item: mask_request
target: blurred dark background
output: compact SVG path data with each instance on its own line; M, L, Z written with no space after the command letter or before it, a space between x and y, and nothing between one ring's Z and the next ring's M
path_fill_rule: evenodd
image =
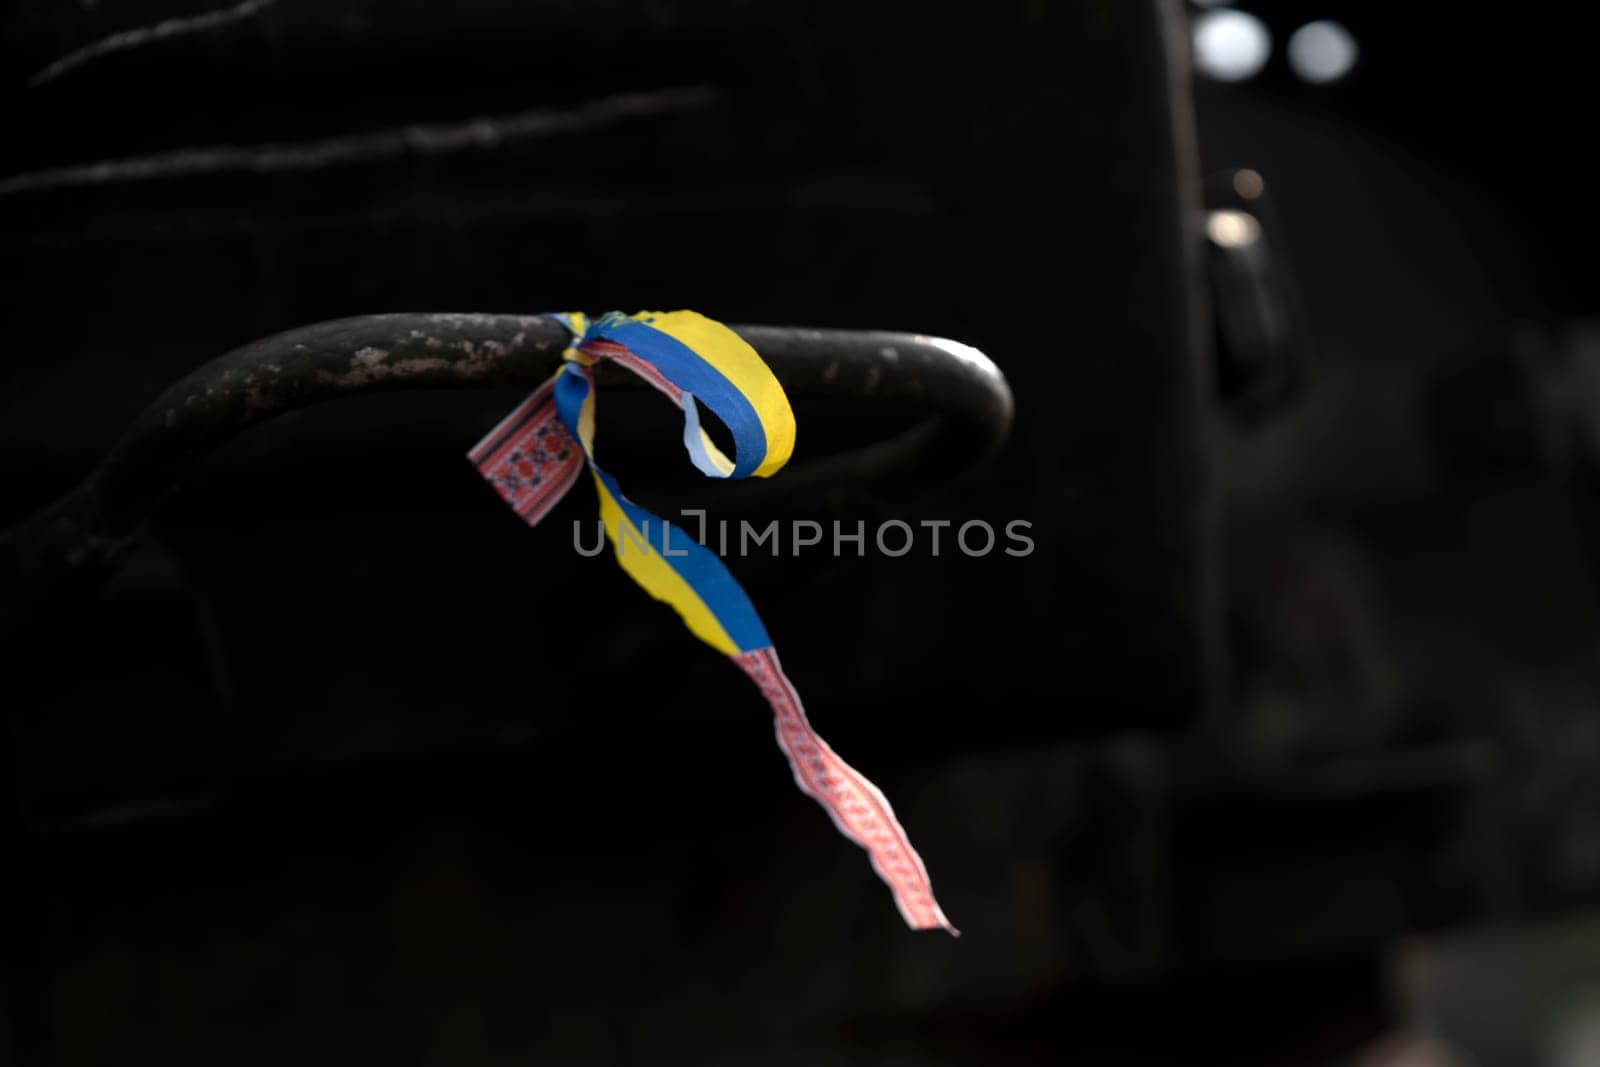
M814 518L1031 521L1033 556L734 560L821 732L893 798L963 938L907 933L864 860L792 786L757 693L604 559L573 554L569 523L594 514L587 486L530 532L482 485L462 455L520 396L499 390L369 396L296 412L246 434L206 461L102 593L61 626L5 636L3 1057L25 1064L969 1063L1596 1064L1600 1013L1600 296L1593 281L1592 34L1557 3L1494 11L1357 2L1192 5L1144 0L859 5L687 0L12 0L0 15L6 149L0 185L9 344L0 368L0 527L37 511L81 480L161 387L232 346L318 320L383 311L695 308L723 321L923 331L979 346L1010 378L1018 419L1002 456L929 500L840 490ZM684 482L667 405L621 397L603 433L629 490L684 485L718 518L718 484ZM845 396L799 406L800 459L847 446L894 414Z

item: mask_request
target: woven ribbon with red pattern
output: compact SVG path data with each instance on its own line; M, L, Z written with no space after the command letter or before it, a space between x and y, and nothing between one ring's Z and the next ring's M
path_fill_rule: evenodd
M630 369L677 403L685 415L684 444L692 463L711 478L767 476L781 469L792 453L795 431L793 415L783 390L757 353L732 330L692 311L609 315L591 321L579 314L554 315L574 336L560 370L483 438L468 454L481 473L526 523L537 524L588 468L596 485L602 521L621 567L648 593L672 606L695 635L732 658L757 685L774 712L777 739L801 789L824 807L841 833L867 851L874 869L888 886L905 921L915 929L939 928L957 934L936 902L926 870L880 790L836 754L814 730L758 616L742 588L716 555L680 530L634 504L594 461L596 398L591 369L605 359ZM699 404L709 406L734 437L735 458L726 457L699 424Z

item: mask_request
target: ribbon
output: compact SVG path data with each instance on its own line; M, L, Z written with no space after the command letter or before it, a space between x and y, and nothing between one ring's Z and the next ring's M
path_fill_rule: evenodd
M936 902L926 870L880 790L838 756L814 730L749 597L718 557L682 531L631 502L594 459L596 396L591 368L606 359L627 368L676 402L684 413L684 444L695 467L711 478L767 477L781 469L793 453L796 421L781 386L753 348L725 325L690 311L626 315L614 312L591 321L580 313L551 315L574 336L558 371L470 450L469 457L482 475L529 525L538 524L588 468L594 478L602 522L619 564L648 594L674 607L692 634L730 657L756 683L774 713L777 739L800 789L822 805L843 835L867 851L873 868L888 886L905 921L914 929L941 928L957 934ZM700 403L716 414L732 434L735 458L724 455L699 423Z

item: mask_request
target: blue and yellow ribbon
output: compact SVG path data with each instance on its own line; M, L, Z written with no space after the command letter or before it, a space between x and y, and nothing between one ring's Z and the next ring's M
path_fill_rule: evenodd
M675 400L684 412L684 445L692 463L707 476L717 478L768 477L780 471L794 453L795 417L780 383L753 348L727 326L692 311L609 313L593 320L579 313L553 315L574 337L558 373L490 432L468 455L484 475L529 524L538 523L587 466L596 487L602 523L620 566L651 596L672 606L695 636L730 657L757 683L773 708L778 738L800 787L825 807L842 833L867 850L874 867L890 887L904 918L914 928L943 928L955 933L934 899L926 871L880 791L835 754L811 727L793 687L782 671L768 633L744 590L718 557L677 528L628 500L613 477L595 463L596 393L592 368L607 359L629 368ZM721 419L733 439L734 457L725 456L699 422L701 404Z

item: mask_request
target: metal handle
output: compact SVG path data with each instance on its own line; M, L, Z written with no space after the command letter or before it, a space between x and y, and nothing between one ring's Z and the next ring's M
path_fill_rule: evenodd
M303 327L256 341L208 362L166 390L142 412L94 472L65 498L0 535L0 630L22 623L51 602L96 587L152 514L198 462L238 433L282 413L335 398L392 389L540 383L556 370L570 337L562 326L546 317L484 314L392 314L349 318ZM912 401L927 409L928 419L901 436L852 452L799 465L781 476L781 490L789 496L840 482L904 497L949 480L994 454L1009 430L1014 404L1003 374L985 355L960 343L913 334L736 325L735 330L759 351L790 394ZM614 384L633 384L632 376L621 375Z

